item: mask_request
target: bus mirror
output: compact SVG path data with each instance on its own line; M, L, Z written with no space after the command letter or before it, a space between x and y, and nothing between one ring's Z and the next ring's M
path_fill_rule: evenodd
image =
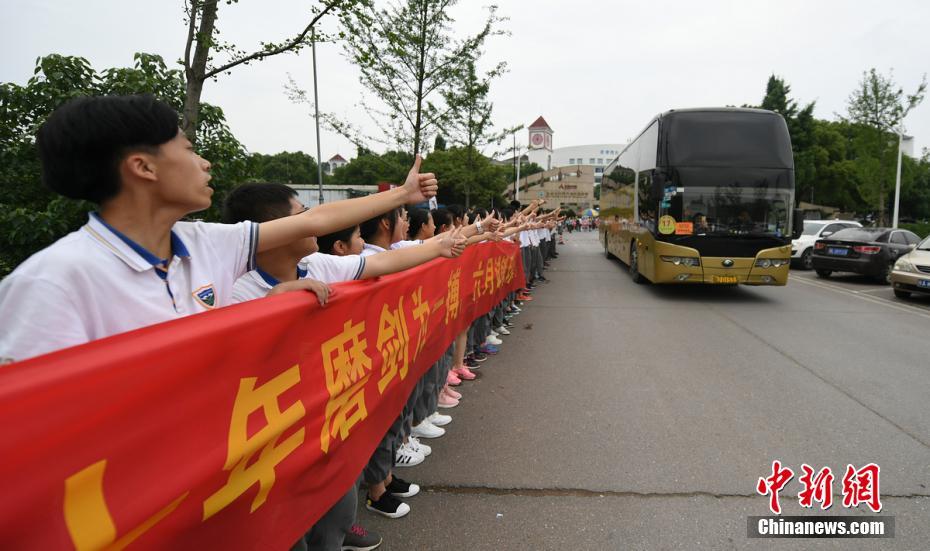
M802 235L804 226L804 211L801 209L794 209L792 218L793 222L792 231L792 239L797 239Z

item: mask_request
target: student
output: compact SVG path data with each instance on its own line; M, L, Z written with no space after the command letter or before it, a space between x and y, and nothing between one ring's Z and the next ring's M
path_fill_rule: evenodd
M256 299L279 292L306 288L315 292L321 304L325 304L329 294L327 284L388 274L407 269L440 256L453 257L461 253L464 243L464 238L457 243L455 234L449 234L445 239L432 241L417 247L410 247L375 256L368 261L357 255L341 257L318 253L317 238L311 237L259 253L256 258L256 268L235 281L233 301L240 302ZM285 185L270 183L248 183L238 187L229 194L224 207L224 222L236 223L246 220L266 222L298 214L306 210L296 199L297 191ZM342 549L343 545L355 549L372 549L380 544L381 538L354 523L357 506L357 486L353 486L314 526L305 537L310 550ZM393 487L405 486L408 494L414 486L395 477ZM359 232L356 225L350 229L350 239ZM362 249L359 241L356 249Z
M209 187L210 163L198 155L178 126L178 115L172 108L148 95L76 98L57 108L37 132L37 147L42 167L42 181L54 191L67 197L98 203L99 211L91 214L87 224L29 258L0 283L0 361L15 361L230 304L234 280L254 267L254 255L310 236L328 233L403 204L422 202L436 193L437 183L433 174L419 174L419 156L402 186L370 196L325 204L309 212L260 224L247 222L231 225L179 221L185 216L210 207L213 189Z

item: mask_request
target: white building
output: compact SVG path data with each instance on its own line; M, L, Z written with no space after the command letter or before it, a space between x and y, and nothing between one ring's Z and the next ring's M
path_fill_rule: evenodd
M333 175L335 169L347 165L348 161L338 154L336 154L326 163L325 172L330 175Z
M597 144L570 146L561 148L552 148L554 132L541 115L528 129L529 134L528 138L529 150L526 155L529 161L538 165L546 170L577 165L593 165L595 172L595 182L600 183L604 169L620 152L626 144Z

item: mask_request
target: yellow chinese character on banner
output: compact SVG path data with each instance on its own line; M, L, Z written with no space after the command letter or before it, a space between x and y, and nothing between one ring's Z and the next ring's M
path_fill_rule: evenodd
M484 293L484 276L485 272L483 260L479 262L477 269L473 273L474 282L473 297L473 301L477 301Z
M352 428L367 417L367 410L364 397L364 388L371 376L372 365L370 357L366 354L367 340L363 336L365 329L365 321L354 324L350 318L344 325L341 333L323 343L321 348L326 386L330 397L324 410L324 422L320 438L321 451L328 453L331 439L338 436L344 442L348 437Z
M409 365L409 355L408 351L409 337L403 307L403 297L398 298L398 307L392 311L387 304L383 305L379 322L379 331L376 346L381 353L383 361L381 369L381 377L378 383L379 392L383 394L386 387L399 373L401 380L405 379Z
M459 285L461 272L461 268L456 268L450 275L447 285L446 308L446 315L445 320L446 324L457 318L459 310L460 294L460 287Z
M426 342L430 312L431 312L429 303L422 298L422 286L420 286L412 296L414 306L413 311L413 316L419 323L419 328L417 334L416 347L412 358L415 360L424 347Z
M506 263L506 269L505 281L508 285L512 282L515 276L516 264L515 258L511 256L508 259Z
M228 439L228 450L224 470L231 471L226 485L204 501L204 521L233 502L255 484L261 485L258 494L253 498L250 511L253 512L264 503L275 481L275 467L304 442L305 429L301 428L279 443L283 433L305 417L305 408L299 399L282 412L279 405L280 395L300 382L299 366L295 365L261 386L256 387L257 377L242 378L233 408ZM262 412L266 425L249 437L248 420L255 412Z
M506 267L506 258L502 256L494 257L495 269L495 291L503 287L505 275Z
M489 294L495 292L494 280L495 282L495 266L494 259L488 259L485 270L485 278L484 287L485 293Z

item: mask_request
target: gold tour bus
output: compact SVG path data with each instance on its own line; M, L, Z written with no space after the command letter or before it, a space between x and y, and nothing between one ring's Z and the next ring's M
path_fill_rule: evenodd
M795 181L792 148L786 123L779 114L765 110L738 108L674 109L659 115L606 167L601 185L599 237L608 257L615 256L627 265L634 282L769 285L786 285L788 277L792 236L799 233L803 213L793 209Z

